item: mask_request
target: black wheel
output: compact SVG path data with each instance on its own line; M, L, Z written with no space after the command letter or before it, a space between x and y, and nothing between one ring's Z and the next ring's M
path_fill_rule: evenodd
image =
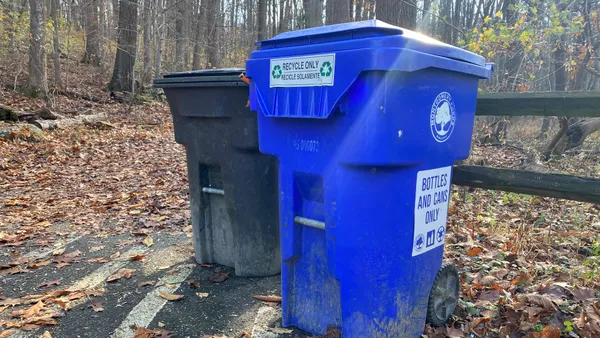
M453 313L458 303L460 289L460 285L458 271L454 265L450 264L443 264L435 277L429 297L426 321L433 326L437 327L442 326L446 323Z

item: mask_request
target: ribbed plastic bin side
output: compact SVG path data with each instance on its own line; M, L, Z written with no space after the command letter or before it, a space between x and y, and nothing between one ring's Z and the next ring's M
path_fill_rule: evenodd
M452 165L469 154L479 79L490 77L491 70L482 57L436 41L416 33L373 20L287 32L263 42L247 62L251 108L258 112L260 152L277 156L279 160L280 221L282 248L282 292L283 324L296 326L321 336L330 325L340 327L344 338L386 337L417 338L423 333L432 286L441 270L442 262Z

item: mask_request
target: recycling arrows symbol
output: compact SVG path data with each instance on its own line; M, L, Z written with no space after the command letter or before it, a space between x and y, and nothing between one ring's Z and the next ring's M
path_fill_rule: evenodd
M333 70L330 62L328 61L327 61L323 63L320 69L320 75L324 77L328 77L331 76Z
M280 66L279 65L275 65L272 71L272 77L275 79L279 79L282 75L282 71Z

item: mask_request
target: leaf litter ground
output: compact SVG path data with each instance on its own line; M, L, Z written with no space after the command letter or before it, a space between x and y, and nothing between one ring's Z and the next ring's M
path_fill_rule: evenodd
M135 245L150 247L155 232L190 233L185 158L183 146L175 144L168 108L159 102L133 106L133 112L124 113L128 106L118 104L92 105L91 109L105 111L116 128L109 130L100 130L84 127L48 132L45 140L36 143L24 140L0 141L0 248L3 259L0 268L0 276L35 274L38 268L49 265L56 269L89 261L73 251L59 252L41 259L25 258L22 254L31 249L52 249L57 241L82 235L103 238L126 236L119 244L124 247ZM458 307L447 328L426 328L425 337L600 337L600 223L597 205L493 191L454 187L449 219L445 258L461 270L462 296ZM60 281L49 280L31 294L17 298L0 297L0 330L29 329L59 324L62 311L68 311L77 300L85 299L95 311L104 311L101 302L93 300L105 290L61 290ZM527 155L508 147L474 146L473 158L483 157L494 166L517 167ZM588 156L582 161L568 158L554 164L563 171L596 174L597 157ZM97 264L121 259L116 255L92 258ZM140 329L140 335L167 335L161 330L150 332ZM115 279L128 278L130 270L119 270ZM144 253L130 256L144 263ZM32 99L28 108L40 103ZM218 272L213 279L224 280Z

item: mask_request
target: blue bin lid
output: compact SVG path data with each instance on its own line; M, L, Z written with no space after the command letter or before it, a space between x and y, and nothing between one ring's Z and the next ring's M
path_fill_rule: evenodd
M485 59L481 56L454 46L446 44L420 33L394 26L378 20L368 20L364 21L347 23L311 28L283 33L276 36L270 39L257 42L261 50L281 48L296 46L308 45L367 38L371 37L398 36L401 38L399 45L421 52L457 60L474 64L481 66L485 66Z

